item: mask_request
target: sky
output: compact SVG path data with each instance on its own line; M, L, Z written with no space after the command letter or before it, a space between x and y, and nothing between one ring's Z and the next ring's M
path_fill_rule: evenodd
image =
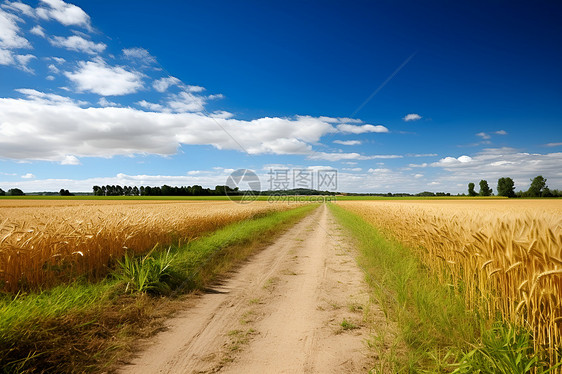
M512 177L517 190L527 190L531 178L542 174L551 189L562 189L562 22L562 3L555 1L520 2L516 1L252 1L40 0L34 1L0 0L0 189L20 188L26 192L67 190L88 193L94 185L223 185L233 170L250 169L257 173L264 189L270 188L274 170L337 170L337 190L349 192L467 192L467 184L485 179L494 190L499 177Z

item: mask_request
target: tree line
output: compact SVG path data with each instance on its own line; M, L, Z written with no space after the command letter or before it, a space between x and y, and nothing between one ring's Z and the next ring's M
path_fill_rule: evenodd
M515 185L513 179L509 177L505 177L499 178L497 185L497 195L513 198L516 197L562 197L562 191L558 190L550 190L546 184L547 179L540 175L530 180L531 184L528 190L515 192ZM475 192L475 183L468 183L468 196L492 196L493 190L488 185L487 180L482 180L479 182L480 192Z
M135 186L105 185L107 186L93 186L93 191L95 196L223 196L227 194L234 195L238 193L238 188L233 189L227 186L217 185L214 189L204 188L198 185L190 186L182 186L180 187L164 185L160 187L143 186L139 187Z
M0 196L23 196L26 194L20 189L16 188L10 189L6 192L0 188Z

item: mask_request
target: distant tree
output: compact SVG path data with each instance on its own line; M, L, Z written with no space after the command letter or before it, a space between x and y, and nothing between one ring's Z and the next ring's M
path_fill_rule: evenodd
M61 189L59 192L60 196L74 196L74 194L70 193L69 190Z
M548 188L546 184L547 179L546 179L539 175L540 176L538 176L531 180L531 184L528 191L527 191L526 195L530 197L539 197L543 196L543 194L544 190Z
M511 197L515 197L514 186L514 182L511 178L507 177L503 178L498 179L497 190L499 196Z
M486 180L482 180L479 182L480 190L479 195L482 196L491 196L492 192L492 191L491 187L490 189Z
M471 182L468 185L468 196L475 196L479 195L475 192L474 187L475 189L475 184Z
M7 195L12 196L24 196L25 194L22 190L17 188L13 188L13 189L8 190Z
M6 192L5 194L5 191L0 188L0 196L5 196Z
M137 186L134 186L132 189L132 195L135 196L139 196L140 192Z

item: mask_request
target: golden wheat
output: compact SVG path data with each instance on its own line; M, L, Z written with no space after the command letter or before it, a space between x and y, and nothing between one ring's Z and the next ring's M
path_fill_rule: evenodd
M560 359L557 352L562 342L562 200L538 201L534 200L468 201L402 201L343 201L338 204L364 218L375 226L392 235L407 245L420 251L420 259L444 282L457 284L456 291L462 294L470 311L474 310L492 320L499 314L506 320L531 329L534 335L535 348L542 351L546 350L552 363Z
M94 279L106 274L109 267L127 251L138 253L145 252L158 243L164 245L189 241L202 234L231 223L253 217L258 214L289 208L288 204L260 202L256 201L251 204L238 204L227 201L174 201L85 201L62 200L58 201L40 200L0 200L0 289L13 292L23 288L48 286L84 275Z

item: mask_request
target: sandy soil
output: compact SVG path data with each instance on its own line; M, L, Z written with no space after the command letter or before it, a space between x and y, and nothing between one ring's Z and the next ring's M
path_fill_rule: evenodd
M191 300L185 310L168 322L166 331L159 334L131 362L120 369L121 373L354 373L368 372L373 366L375 359L367 347L367 341L371 336L370 326L379 319L382 326L386 324L384 314L369 300L363 273L356 265L351 239L345 236L325 205L278 238L275 243L254 256L220 283Z

